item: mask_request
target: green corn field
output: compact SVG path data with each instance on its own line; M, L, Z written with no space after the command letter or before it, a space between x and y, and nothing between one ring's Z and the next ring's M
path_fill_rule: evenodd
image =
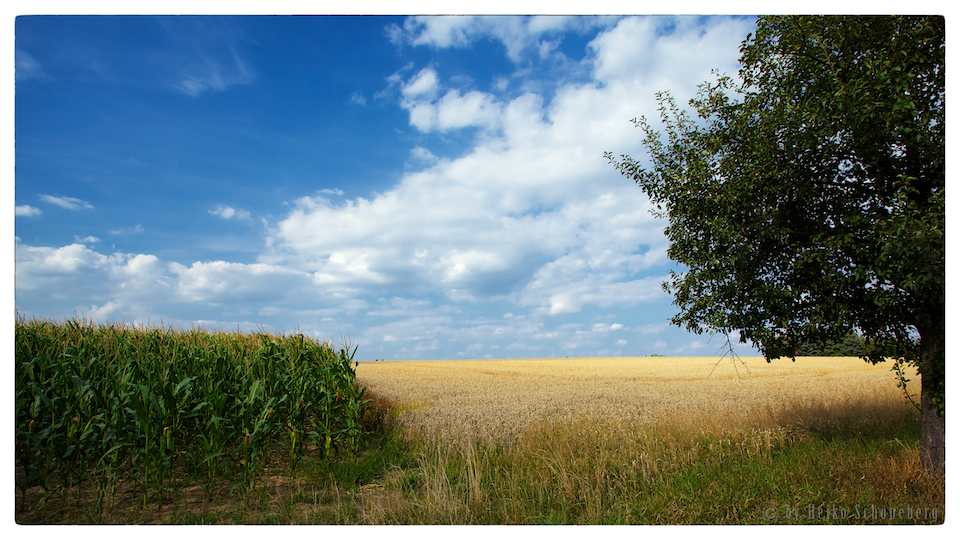
M39 485L47 497L75 486L95 489L98 507L123 483L134 482L142 491L144 509L151 498L162 505L164 490L173 472L199 478L233 478L241 488L249 487L274 456L294 474L307 455L332 460L341 452L355 450L365 435L362 419L369 402L355 383L354 352L346 343L341 350L301 335L245 334L94 324L80 318L59 322L25 319L18 315L16 323L16 446L17 488L22 492Z

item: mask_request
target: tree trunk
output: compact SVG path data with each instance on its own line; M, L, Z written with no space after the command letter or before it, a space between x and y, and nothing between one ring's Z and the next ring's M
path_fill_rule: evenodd
M937 474L945 474L945 326L942 311L938 313L934 311L933 323L930 328L920 329L921 337L921 363L920 367L921 381L921 461L925 470Z
M922 424L921 441L921 460L924 469L937 474L945 474L945 415L941 415L939 408L934 404L931 395L933 391L928 389L928 384L923 380L921 391L921 420Z

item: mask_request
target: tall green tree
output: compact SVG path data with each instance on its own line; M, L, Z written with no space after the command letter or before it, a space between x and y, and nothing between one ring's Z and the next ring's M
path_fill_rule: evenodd
M688 267L664 283L680 310L671 322L697 333L707 329L727 333L739 332L740 342L753 341L767 359L796 356L800 342L840 341L853 329L879 346L864 354L870 363L899 357L917 367L922 379L921 401L923 461L933 470L944 465L945 211L944 135L945 27L943 17L762 17L741 47L739 81L723 76L702 85L690 104L697 117L679 109L670 94L658 93L663 133L643 119L633 121L644 130L649 165L626 156L606 155L621 173L637 182L656 206L655 214L668 219L669 258Z

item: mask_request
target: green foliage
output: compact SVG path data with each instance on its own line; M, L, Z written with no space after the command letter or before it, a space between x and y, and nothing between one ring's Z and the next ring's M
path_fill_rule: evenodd
M816 342L808 340L801 343L800 352L803 356L851 356L860 357L867 356L869 350L865 344L864 339L855 332L849 332L842 340L828 339L824 342Z
M174 468L181 467L185 472L211 478L224 474L236 473L244 490L256 479L270 453L280 450L289 458L292 474L300 463L308 443L318 447L322 457L331 458L338 452L355 450L365 435L361 418L369 408L364 388L357 388L352 363L354 350L334 351L329 345L300 336L249 335L129 328L121 326L97 326L75 319L62 324L18 318L16 326L16 466L25 472L21 490L40 485L48 492L73 486L94 478L98 483L99 499L123 479L140 479L145 507L151 491L162 503L165 484Z
M830 343L843 349L843 341L854 329L872 343L861 353L874 363L886 357L903 358L921 369L925 389L943 414L945 270L944 23L943 17L763 17L741 48L740 85L725 75L703 85L690 104L700 120L693 119L667 94L658 94L665 137L644 119L633 121L644 130L651 168L627 156L606 155L624 175L636 181L656 206L655 214L668 218L669 257L688 268L663 285L681 309L671 322L698 333L706 329L727 333L738 331L742 342L752 340L767 358L795 356L804 343Z

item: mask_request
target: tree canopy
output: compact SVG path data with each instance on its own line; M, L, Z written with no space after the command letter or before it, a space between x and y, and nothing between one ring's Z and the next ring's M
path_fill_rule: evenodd
M740 342L754 342L767 359L796 356L802 342L841 341L851 330L881 345L864 354L873 362L896 357L919 367L923 386L921 400L939 418L941 450L944 406L945 230L944 114L945 34L943 17L763 17L741 47L739 80L718 74L715 81L704 83L690 103L696 117L679 108L669 93L658 94L663 133L643 119L633 120L644 131L650 166L626 156L605 155L651 197L657 215L668 219L669 257L688 269L671 275L665 286L680 310L671 322L699 333L707 329L728 334L739 330ZM924 409L925 439L928 415Z

